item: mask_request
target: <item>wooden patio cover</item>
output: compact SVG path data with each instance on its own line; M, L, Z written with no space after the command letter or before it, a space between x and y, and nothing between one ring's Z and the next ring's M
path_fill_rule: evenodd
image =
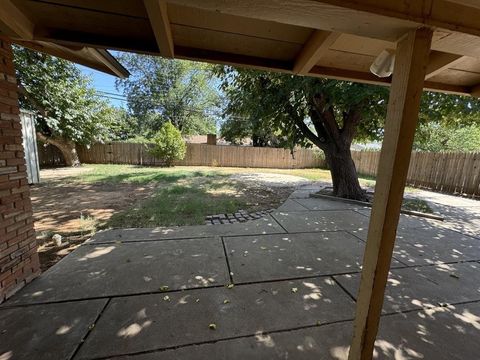
M355 1L327 0L172 0L167 2L131 0L1 0L0 5L0 31L26 46L69 59L118 76L127 76L127 72L103 51L94 49L116 49L164 56L247 66L263 69L373 83L388 83L390 78L380 79L369 72L369 67L377 55L384 49L395 49L397 40L409 30L424 24L435 28L431 47L432 51L426 77L425 88L463 94L480 94L480 36L480 0L359 0Z
M384 295L416 124L422 89L474 96L480 96L480 0L197 0L0 0L0 34L10 37L13 42L74 61L117 76L128 76L128 72L104 49L111 49L250 67L265 70L354 81L391 86L384 140L381 153L374 200L364 260L354 333L349 359L371 359ZM369 72L370 65L383 50L395 51L395 67L392 77L379 78Z

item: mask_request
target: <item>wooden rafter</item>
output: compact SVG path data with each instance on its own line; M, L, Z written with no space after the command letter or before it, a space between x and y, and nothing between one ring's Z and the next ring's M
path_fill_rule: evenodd
M278 71L286 73L291 73L292 66L291 62L262 58L251 56L234 54L208 50L198 49L189 47L177 46L175 54L178 59L190 59L218 64L218 63L227 65L240 66L262 70L273 71Z
M102 63L114 74L118 77L124 79L130 75L128 71L105 49L101 49L87 48L89 53L97 60Z
M480 84L473 86L470 90L471 97L472 96L478 98L480 98Z
M425 79L428 79L438 74L462 60L463 56L459 55L442 52L436 51L432 51L430 55L429 63L426 70L426 74Z
M163 57L172 58L174 57L174 45L167 10L167 3L163 0L144 0L144 3L150 22L153 31L157 42L160 53Z
M349 354L349 360L371 360L373 356L374 344L377 333L384 298L384 294L394 246L401 207L416 126L417 125L421 94L424 83L425 72L428 62L433 30L426 28L421 28L411 32L398 43L395 68L388 106L384 138L380 157L374 198L362 268L360 287L357 299L357 307L354 325L354 335Z
M337 31L392 40L396 40L409 29L416 29L420 24L480 36L480 8L457 2L445 0L420 0L416 1L382 0L298 0L294 2L287 0L277 0L274 12L270 0L246 0L233 2L214 0L167 0L173 3L236 15L281 22L318 29Z
M100 71L122 78L128 77L129 73L107 50L84 47L70 47L48 42L36 41L17 41L18 44L36 51L50 54Z
M0 30L4 32L13 38L17 38L25 40L30 40L33 38L34 24L9 0L2 0L0 3Z
M309 76L329 78L339 80L352 81L353 78L357 82L376 85L389 86L391 85L391 78L379 78L370 73L365 72L341 69L329 67L318 66L314 66L308 74ZM437 82L425 81L424 84L424 90L460 95L469 95L472 91L467 87L438 83ZM479 97L480 95L480 87L479 89Z
M305 75L314 67L329 48L341 34L334 32L318 30L315 30L308 39L298 55L297 55L293 69L294 73L298 74Z

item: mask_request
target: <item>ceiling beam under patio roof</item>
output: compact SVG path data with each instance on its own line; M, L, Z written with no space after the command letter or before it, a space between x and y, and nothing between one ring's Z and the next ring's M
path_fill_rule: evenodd
M429 63L427 66L425 79L428 79L440 73L450 67L464 58L463 56L459 55L442 52L436 51L432 51L430 55Z
M470 91L471 95L472 96L478 98L480 98L480 84L473 86Z
M270 0L247 0L231 2L216 0L167 0L172 3L223 13L279 22L318 29L336 31L387 40L396 41L408 31L424 25L480 36L480 8L470 6L459 0L421 0L415 1L397 0L298 0L294 2L287 0L277 0L274 5Z
M309 38L297 56L293 69L293 72L297 74L306 75L315 65L340 35L340 33L319 30L315 30Z
M167 11L167 3L163 0L144 0L144 4L147 11L151 26L155 36L161 56L169 58L174 58L174 45L172 37L171 29Z
M2 0L0 3L0 30L4 32L13 38L18 38L26 40L29 40L33 38L34 24L9 0Z

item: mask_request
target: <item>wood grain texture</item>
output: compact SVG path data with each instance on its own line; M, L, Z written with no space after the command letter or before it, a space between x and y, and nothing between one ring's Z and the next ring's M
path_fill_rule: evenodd
M373 356L373 350L384 298L384 293L391 261L403 195L418 116L420 102L429 55L433 31L424 27L407 34L397 45L396 59L387 113L384 138L380 157L372 211L363 263L360 288L357 300L357 310L354 325L354 334L348 360L370 360Z
M144 3L150 22L153 31L157 42L160 53L163 57L172 58L174 57L174 47L170 25L167 10L167 3L163 0L144 0Z

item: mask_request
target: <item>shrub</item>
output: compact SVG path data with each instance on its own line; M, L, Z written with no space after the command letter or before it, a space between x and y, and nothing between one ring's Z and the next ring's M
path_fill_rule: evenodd
M153 138L153 145L150 150L150 154L164 161L166 166L172 166L175 159L176 160L180 160L184 159L186 151L186 144L182 136L180 131L169 122L166 122Z

